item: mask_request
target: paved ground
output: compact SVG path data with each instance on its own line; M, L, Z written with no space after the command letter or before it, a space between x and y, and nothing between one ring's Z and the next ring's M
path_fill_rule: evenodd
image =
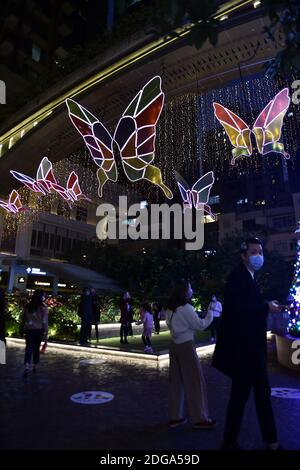
M23 346L10 346L8 352L8 364L0 367L0 449L59 449L152 450L187 450L218 449L221 443L224 421L224 417L229 391L229 381L222 375L210 367L210 355L203 358L204 370L207 381L211 415L218 420L219 426L213 431L193 431L189 425L171 430L166 425L168 418L168 367L158 370L147 366L130 362L103 360L101 364L86 365L80 364L80 360L95 358L99 359L99 355L68 352L47 352L42 358L39 372L24 379L22 375ZM281 442L286 449L300 449L300 400L272 398ZM246 410L241 437L241 443L245 449L261 449L262 445L252 398ZM300 376L281 367L277 364L272 345L270 342L270 378L272 387L293 387L300 388ZM70 396L78 392L95 390L110 392L116 397L108 403L101 405L82 405L71 402Z

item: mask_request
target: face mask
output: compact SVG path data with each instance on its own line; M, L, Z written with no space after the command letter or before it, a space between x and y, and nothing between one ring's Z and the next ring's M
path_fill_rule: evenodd
M259 270L263 265L264 261L264 257L261 255L253 255L249 257L249 267L255 271Z

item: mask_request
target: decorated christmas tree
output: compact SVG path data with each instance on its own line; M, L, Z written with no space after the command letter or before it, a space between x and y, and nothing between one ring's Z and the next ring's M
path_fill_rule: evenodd
M289 316L288 331L289 334L296 337L300 337L300 239L298 239L297 244L297 259L295 265L295 270L293 282L290 291L290 295L289 297L291 301L288 311ZM296 233L300 234L300 228L296 230Z

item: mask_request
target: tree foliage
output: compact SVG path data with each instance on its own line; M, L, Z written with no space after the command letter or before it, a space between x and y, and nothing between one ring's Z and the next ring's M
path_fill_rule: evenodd
M239 248L241 243L245 238L245 233L237 233L227 238L208 255L203 250L195 252L165 247L148 249L143 254L143 251L129 252L120 247L91 243L87 243L85 247L85 265L116 280L124 290L129 290L138 301L145 299L153 300L158 299L164 300L167 296L171 285L177 279L186 278L191 281L195 294L200 300L202 305L205 309L213 293L222 297L227 277L230 272L240 260ZM265 265L258 277L267 298L285 299L288 293L290 278L286 264L279 254L265 250ZM69 261L82 264L82 257L75 253L70 253Z
M280 76L284 78L293 78L299 73L300 69L300 9L299 2L294 1L272 0L262 0L262 6L265 7L269 15L271 22L269 26L264 29L268 34L270 39L275 42L275 32L280 29L284 37L284 47L270 62L267 69L267 73L273 77Z

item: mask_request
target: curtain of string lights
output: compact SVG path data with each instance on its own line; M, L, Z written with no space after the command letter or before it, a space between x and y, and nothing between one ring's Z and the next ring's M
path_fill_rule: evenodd
M159 122L157 131L156 150L154 164L160 168L165 182L172 190L176 198L178 190L174 176L175 169L192 181L196 179L198 172L197 164L199 156L198 137L198 101L195 95L187 94L174 99L164 106ZM145 200L150 204L166 201L164 195L160 189L146 180L135 183L131 183L125 176L120 161L117 161L119 175L117 183L109 181L105 184L102 199L97 197L98 185L96 175L97 167L86 148L83 144L78 150L69 155L64 159L52 165L59 184L65 186L70 172L75 171L78 175L81 188L83 193L93 200L95 207L102 202L107 202L117 205L119 196L127 195L129 204ZM28 189L23 187L18 190L21 198L22 205L31 209L16 215L4 214L3 234L9 237L20 228L25 230L28 225L38 218L41 213L54 212L59 205L59 215L68 219L70 215L70 207L57 194L42 196L34 194ZM88 202L80 201L77 205L88 207Z

